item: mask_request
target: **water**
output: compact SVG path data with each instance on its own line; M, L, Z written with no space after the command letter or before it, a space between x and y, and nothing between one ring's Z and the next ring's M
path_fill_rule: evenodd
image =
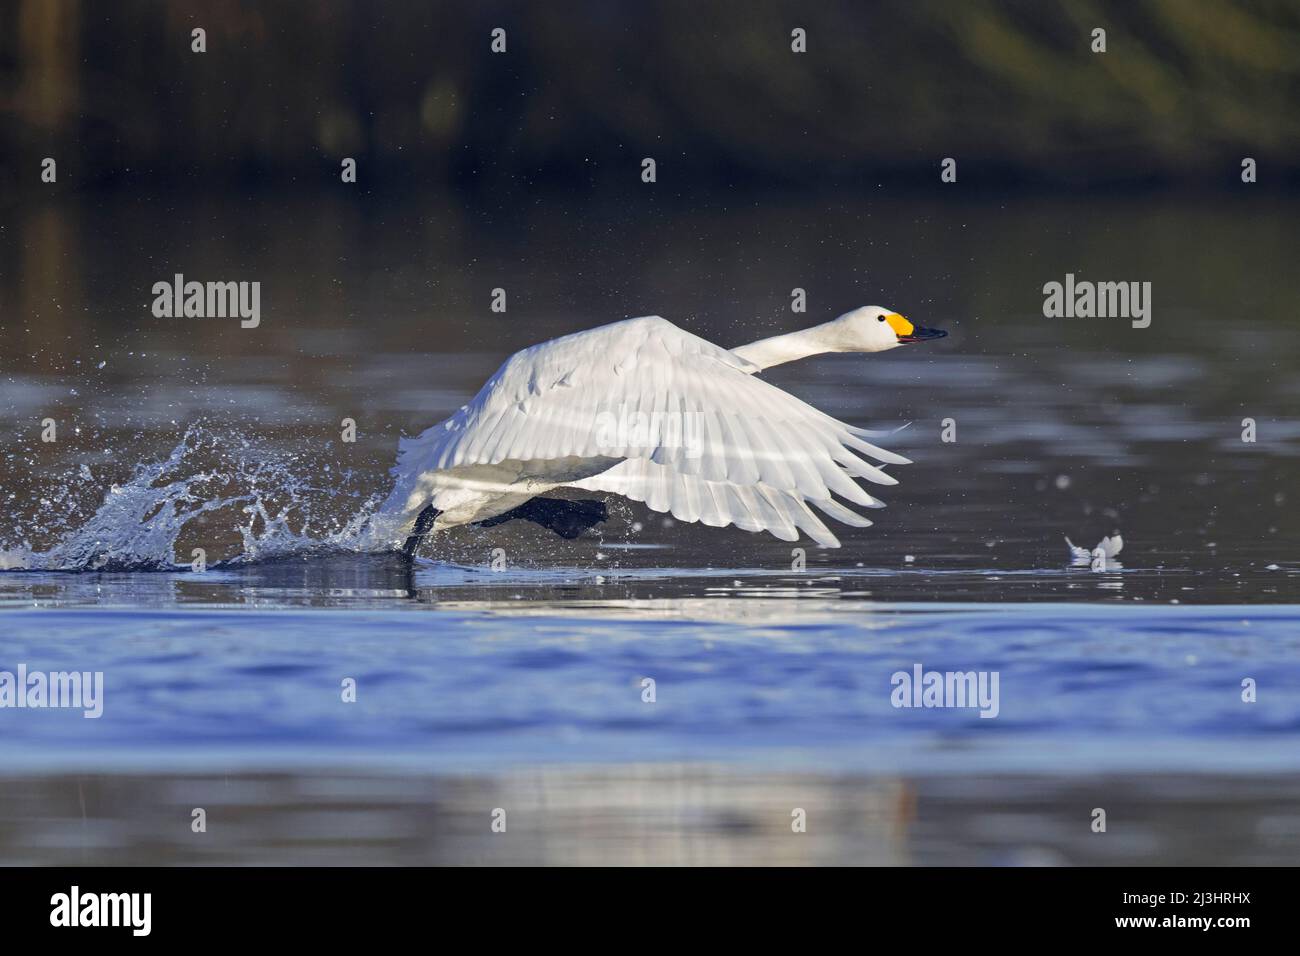
M24 210L0 237L0 260L24 265L1 275L0 420L10 438L0 464L0 669L104 671L105 715L1 709L0 862L1295 862L1300 844L1300 569L1295 512L1300 432L1294 204L997 202L932 204L900 197L759 207L737 200L637 217L625 207L463 209L435 196L421 203L255 198L239 212L199 199L162 216L148 203L113 194L97 203ZM349 551L357 529L385 491L397 440L450 414L514 348L630 314L656 312L726 345L789 329L788 289L810 288L812 313L879 301L952 336L879 356L833 356L773 370L768 378L840 418L878 428L913 422L886 445L913 457L868 529L835 528L843 549L806 548L807 570L796 572L790 544L737 531L685 526L621 503L598 534L567 542L525 523L453 531L420 563ZM175 269L197 278L262 277L264 326L153 320L144 291ZM1041 285L1069 273L1154 281L1153 327L1041 317ZM923 667L1000 674L1000 713L891 707L891 675ZM1072 565L1063 536L1089 546L1118 528L1127 542L1117 565L1099 573ZM191 839L189 813L203 806L221 840ZM511 812L510 841L494 840L486 824L496 806ZM809 811L809 840L791 845L791 808ZM506 316L486 308L495 285L512 290ZM1105 840L1087 828L1097 806L1112 814ZM56 418L60 440L40 442L43 417ZM342 419L357 421L358 442L339 441ZM1257 421L1258 442L1240 441L1245 417ZM208 571L189 571L194 548L204 548ZM343 679L357 681L356 703L341 701Z
M1300 696L1284 692L1300 683L1300 614L1291 608L1119 608L1074 604L886 604L800 593L793 581L706 588L701 597L583 598L575 576L569 597L545 597L529 582L480 589L477 599L444 597L438 585L415 587L405 609L380 607L377 588L362 609L278 608L274 589L249 609L38 609L7 614L10 660L40 662L43 669L104 671L110 720L62 712L16 725L5 740L10 758L68 768L149 762L188 763L196 747L272 768L358 754L442 771L535 763L608 762L631 752L651 760L788 762L817 769L966 772L977 769L1102 771L1116 768L1205 771L1222 767L1293 770L1300 719ZM992 720L972 710L898 710L890 705L891 676L920 662L926 669L999 672L1001 706ZM1254 677L1265 689L1253 707L1241 702L1241 677ZM340 705L342 679L356 679L357 704ZM656 681L656 701L644 702L641 681Z

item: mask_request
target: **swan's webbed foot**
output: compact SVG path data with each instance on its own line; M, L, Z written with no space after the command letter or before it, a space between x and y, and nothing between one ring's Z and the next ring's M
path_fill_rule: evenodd
M441 511L432 505L428 505L418 515L411 533L406 540L401 550L408 558L414 557L420 543L428 534Z
M542 497L536 497L509 511L475 524L480 527L492 527L511 520L520 519L528 520L547 528L566 539L576 538L585 531L609 517L605 502L597 500L570 500Z

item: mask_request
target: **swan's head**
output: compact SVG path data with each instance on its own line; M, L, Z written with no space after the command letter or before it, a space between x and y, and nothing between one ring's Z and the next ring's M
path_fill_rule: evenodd
M884 307L874 306L865 306L846 313L831 323L841 351L879 352L907 344L945 337L946 331L924 328L915 325L900 314Z

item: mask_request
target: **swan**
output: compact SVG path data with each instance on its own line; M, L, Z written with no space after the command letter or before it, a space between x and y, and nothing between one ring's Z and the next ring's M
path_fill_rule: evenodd
M884 506L854 481L855 477L884 486L898 483L882 466L910 461L865 440L880 435L839 421L756 376L767 368L826 352L877 352L945 336L947 332L918 327L892 309L866 305L820 325L726 350L657 316L632 318L536 344L509 357L472 400L448 419L400 443L393 490L367 523L368 545L413 553L426 536L453 526L527 518L570 538L606 517L603 503L544 498L549 490L569 488L618 494L682 521L768 532L782 540L797 541L801 531L823 547L839 548L839 542L813 508L841 523L862 528L872 523L831 496L868 509Z

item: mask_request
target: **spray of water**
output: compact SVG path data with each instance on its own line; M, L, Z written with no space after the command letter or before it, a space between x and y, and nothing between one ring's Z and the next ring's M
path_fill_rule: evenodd
M0 550L0 569L80 571L173 570L190 567L192 548L201 548L215 567L311 553L355 550L378 498L357 490L352 473L335 471L313 459L311 452L277 449L237 434L219 433L203 425L193 425L165 460L137 467L129 481L109 487L95 513L80 526L61 535L53 546L43 552L32 547L29 536L16 546ZM324 475L324 486L307 477ZM39 519L34 519L33 530L40 531Z

